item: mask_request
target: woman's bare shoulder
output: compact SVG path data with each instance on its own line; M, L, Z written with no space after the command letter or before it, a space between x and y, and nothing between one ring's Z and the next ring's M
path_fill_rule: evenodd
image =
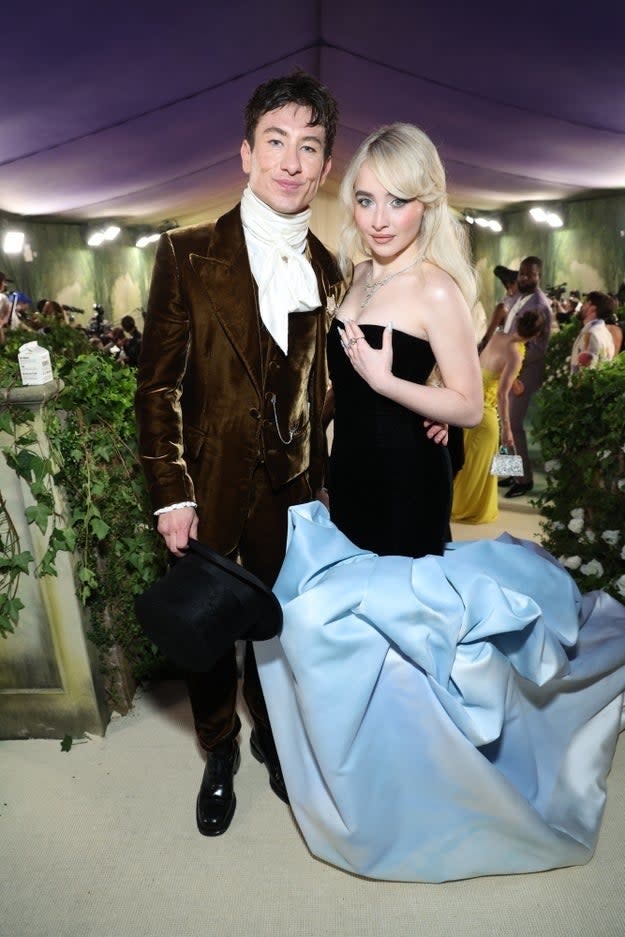
M457 284L451 275L431 262L424 261L422 265L423 289L425 298L431 303L438 305L446 305L463 301L462 294Z

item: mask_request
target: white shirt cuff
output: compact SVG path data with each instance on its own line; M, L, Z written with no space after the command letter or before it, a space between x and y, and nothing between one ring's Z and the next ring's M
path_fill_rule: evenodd
M176 503L154 511L154 515L156 516L178 509L188 507L197 508L197 503L190 501Z

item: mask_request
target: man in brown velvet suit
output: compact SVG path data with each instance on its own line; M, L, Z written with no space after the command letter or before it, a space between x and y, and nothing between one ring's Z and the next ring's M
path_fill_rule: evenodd
M271 587L285 555L288 506L311 500L324 483L325 440L320 420L327 383L325 347L328 307L339 301L343 283L334 258L308 229L311 202L330 169L337 116L336 101L317 80L300 72L267 82L256 89L247 106L245 138L241 148L243 169L249 178L241 203L214 223L174 230L161 237L156 257L143 336L136 401L141 457L160 531L171 553L181 556L191 536L230 557L234 557ZM234 648L208 673L190 673L187 680L198 739L207 756L197 804L197 825L204 835L219 835L229 827L236 805L232 779L241 761L236 737L242 725L236 711L237 668ZM250 742L253 755L267 766L272 790L288 802L252 650L247 646L242 690L253 722Z

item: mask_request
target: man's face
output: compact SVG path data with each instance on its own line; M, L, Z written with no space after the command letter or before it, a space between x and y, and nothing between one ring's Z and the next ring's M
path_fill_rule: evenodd
M517 281L519 292L523 294L527 294L535 291L538 286L540 278L540 274L539 267L535 264L522 263L520 267Z
M331 158L324 159L325 131L322 126L309 126L311 109L294 104L290 104L264 114L256 126L253 149L245 140L241 147L242 168L249 177L249 185L256 196L276 212L287 214L295 214L307 208L325 179L331 167Z
M589 299L585 299L578 313L578 315L582 322L584 324L595 319L597 312L596 308Z

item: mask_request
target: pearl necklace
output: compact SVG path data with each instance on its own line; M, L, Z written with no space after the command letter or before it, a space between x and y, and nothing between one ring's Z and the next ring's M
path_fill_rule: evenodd
M364 285L364 297L359 308L364 309L368 304L376 293L386 284L396 277L404 273L410 269L424 258L418 257L407 266L393 273L387 275L381 279L373 281L369 275Z

